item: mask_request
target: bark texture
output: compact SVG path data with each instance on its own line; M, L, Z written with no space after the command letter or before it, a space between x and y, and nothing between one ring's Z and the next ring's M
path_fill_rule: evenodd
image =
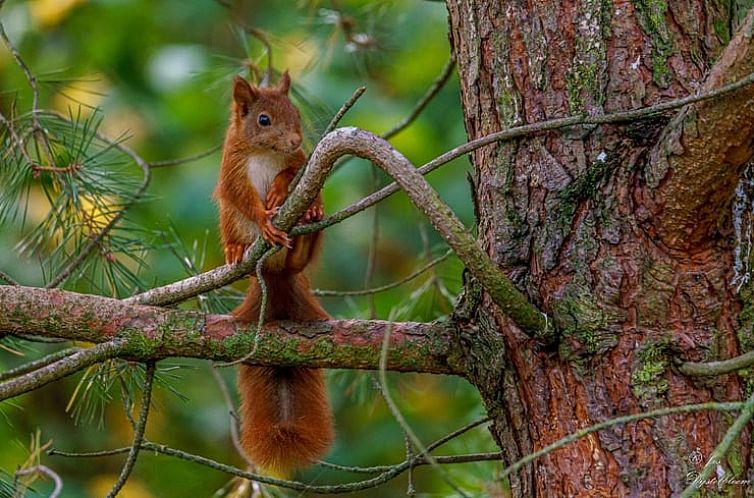
M503 270L557 326L562 335L558 347L547 347L521 333L470 280L465 301L457 314L475 329L475 336L465 338L468 377L479 388L494 421L493 434L510 462L585 426L620 415L685 403L744 399L743 382L735 375L693 380L673 368L673 360L702 361L731 358L752 345L750 327L738 326L742 303L732 284L733 252L730 206L741 172L752 154L752 89L733 95L724 107L718 102L624 125L583 126L485 147L472 153L480 242ZM693 0L672 2L576 0L557 2L448 0L452 45L458 63L466 126L470 140L517 125L584 113L594 115L642 107L722 85L751 71L751 26L754 14L744 17L751 4ZM728 415L704 412L613 427L548 455L509 480L513 496L674 496L688 485L687 476L699 468L694 455L709 456L732 421ZM748 432L720 464L729 477L750 477ZM738 496L747 490L741 485L722 488L721 494ZM705 116L704 126L689 130L690 115ZM705 171L693 172L702 163Z
M228 361L246 357L247 364L265 366L302 366L320 368L378 369L385 334L390 334L390 344L387 356L387 369L399 371L459 374L451 341L453 324L402 322L393 323L376 320L335 320L304 322L279 321L265 324L260 333L256 334L256 324L242 323L227 315L206 315L199 312L129 304L119 300L59 290L51 290L19 286L0 286L0 330L6 333L29 334L102 344L114 341L122 346L116 356L143 361L154 361L170 357L193 357L221 361Z

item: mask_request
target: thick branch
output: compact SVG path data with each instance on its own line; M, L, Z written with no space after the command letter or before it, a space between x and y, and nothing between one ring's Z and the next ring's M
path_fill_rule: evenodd
M58 290L13 286L0 286L0 330L12 333L34 333L38 335L103 343L119 337L125 346L118 356L143 361L157 360L168 357L191 357L223 361L244 357L256 348L246 362L256 365L367 369L378 369L383 335L391 327L388 369L397 371L457 374L461 372L453 356L451 324L395 323L380 321L336 320L317 322L275 322L266 324L258 338L255 333L257 324L243 324L226 315L207 315L197 312L128 304L118 300Z
M721 208L728 204L735 190L741 171L754 153L754 85L749 85L723 99L707 101L690 106L676 116L667 126L651 155L651 164L647 176L649 186L653 189L655 224L664 242L671 248L686 249L707 239L716 226ZM701 91L707 92L743 78L754 71L754 9L752 9L710 73Z

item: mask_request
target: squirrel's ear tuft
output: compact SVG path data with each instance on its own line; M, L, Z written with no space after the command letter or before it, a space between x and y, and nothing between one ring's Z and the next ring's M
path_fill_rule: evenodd
M248 108L256 99L258 95L256 89L251 86L245 79L239 76L235 76L233 88L233 99L239 107L244 115L248 112Z
M277 87L280 92L287 94L290 88L291 80L287 69L281 76L280 80Z

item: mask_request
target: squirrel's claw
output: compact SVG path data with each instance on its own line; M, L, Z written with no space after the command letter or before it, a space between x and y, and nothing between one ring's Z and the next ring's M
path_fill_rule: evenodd
M309 207L302 217L302 221L305 223L316 222L321 220L324 216L324 212L323 205L321 200L315 200L313 204Z
M236 264L242 260L246 249L247 249L248 245L244 244L229 243L224 245L225 260L227 264Z

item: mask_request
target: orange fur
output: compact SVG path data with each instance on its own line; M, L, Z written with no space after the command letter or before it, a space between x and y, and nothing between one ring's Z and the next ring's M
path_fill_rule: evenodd
M215 195L219 205L221 236L228 264L240 261L246 248L260 236L269 242L287 246L265 262L263 274L268 293L265 321L286 319L301 321L323 320L329 317L311 292L302 271L316 257L321 241L320 233L297 236L292 239L271 224L271 217L287 197L290 184L299 168L305 164L306 157L300 148L301 139L300 116L286 95L291 81L285 73L278 87L270 89L255 88L239 77L234 81L232 114L224 145L220 175ZM322 371L317 369L240 366L238 384L241 396L242 446L253 462L263 468L283 473L312 463L326 452L333 439L332 418ZM241 320L257 323L261 298L259 284L253 276L245 301L232 313ZM316 221L323 216L321 200L318 196L301 221ZM269 124L262 126L261 114L268 116Z

